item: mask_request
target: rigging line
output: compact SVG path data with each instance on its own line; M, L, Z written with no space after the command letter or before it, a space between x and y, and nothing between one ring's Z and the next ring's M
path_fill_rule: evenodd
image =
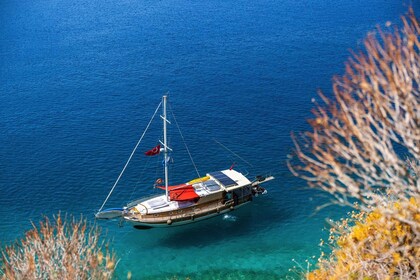
M127 202L132 201L133 196L135 192L136 192L138 187L143 178L139 177L131 194ZM150 158L151 157L147 157L146 162L143 167L142 171L139 174L143 176L144 173L145 175L145 171L148 166L148 165Z
M228 151L240 159L244 162L248 164L251 168L252 167L254 166L249 162L244 159L240 156L231 150L221 143L215 139L213 139L213 140Z
M99 212L101 211L112 193L119 181L126 168L128 165L136 150L143 138L145 134L153 120L157 112L160 107L162 102L160 102L155 111L146 128L138 141L131 154L122 170L112 188L110 192L106 198L102 205L98 211Z
M185 147L193 165L198 176L199 177L201 177L194 161L187 145L185 141L185 139L181 131L177 121L174 114L171 106L169 105L171 113L175 121L177 127L180 134Z

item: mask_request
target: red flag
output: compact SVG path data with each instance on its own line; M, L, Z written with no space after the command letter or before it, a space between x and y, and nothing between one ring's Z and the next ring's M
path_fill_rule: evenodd
M145 152L145 155L148 156L152 156L156 155L160 153L160 145L157 145L157 146L150 150Z

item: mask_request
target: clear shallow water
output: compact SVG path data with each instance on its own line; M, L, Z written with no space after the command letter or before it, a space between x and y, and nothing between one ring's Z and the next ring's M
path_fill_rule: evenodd
M388 20L395 22L406 11L409 1L386 3L379 1L162 1L0 1L0 191L0 245L8 244L17 238L44 214L51 215L60 211L78 215L82 214L93 221L92 215L100 206L164 92L169 91L172 105L200 172L230 167L233 159L211 139L217 139L249 161L254 168L246 167L253 175L269 170L278 178L267 185L269 195L256 200L253 204L232 213L237 220L225 220L221 217L184 227L138 231L127 225L120 228L116 222L101 222L121 260L116 275L124 280L127 271L132 271L134 279L166 279L175 275L201 279L276 279L297 276L287 270L294 265L292 258L300 263L319 252L317 245L324 233L325 217L338 217L344 209L329 208L314 214L316 206L329 201L321 193L304 188L304 184L290 175L285 165L286 154L291 150L290 130L300 131L306 128L305 118L310 116L311 101L319 87L329 93L331 76L342 73L348 49L361 47L362 38L378 24L383 25ZM131 197L150 190L140 181L155 178L140 178L135 167L129 170L107 206L121 205ZM191 173L183 171L173 179L185 180L195 176L191 167ZM134 162L140 165L144 159L139 155Z

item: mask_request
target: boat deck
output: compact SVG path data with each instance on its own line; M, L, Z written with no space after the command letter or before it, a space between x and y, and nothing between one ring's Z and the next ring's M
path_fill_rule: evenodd
M194 221L196 219L203 219L210 217L232 210L236 207L252 200L251 183L244 175L234 170L224 170L207 174L204 180L200 178L193 180L195 182L170 187L169 192L176 191L182 191L182 189L193 188L197 198L190 200L180 201L175 199L168 201L165 194L147 199L131 205L124 215L125 219L138 224L163 226L175 223L185 223Z
M144 201L140 203L133 207L140 213L143 214L149 214L165 212L172 211L189 207L195 204L193 201L167 201L165 194L160 195L160 196Z

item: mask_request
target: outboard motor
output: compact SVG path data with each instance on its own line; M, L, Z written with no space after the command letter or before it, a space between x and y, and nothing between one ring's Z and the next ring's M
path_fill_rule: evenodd
M272 176L268 176L258 175L252 183L252 193L254 196L258 196L260 194L264 195L267 194L267 190L259 185L261 184L274 179L274 177Z
M253 186L252 190L252 194L255 196L257 196L261 194L263 195L267 194L267 190L259 185L254 185L256 186Z

